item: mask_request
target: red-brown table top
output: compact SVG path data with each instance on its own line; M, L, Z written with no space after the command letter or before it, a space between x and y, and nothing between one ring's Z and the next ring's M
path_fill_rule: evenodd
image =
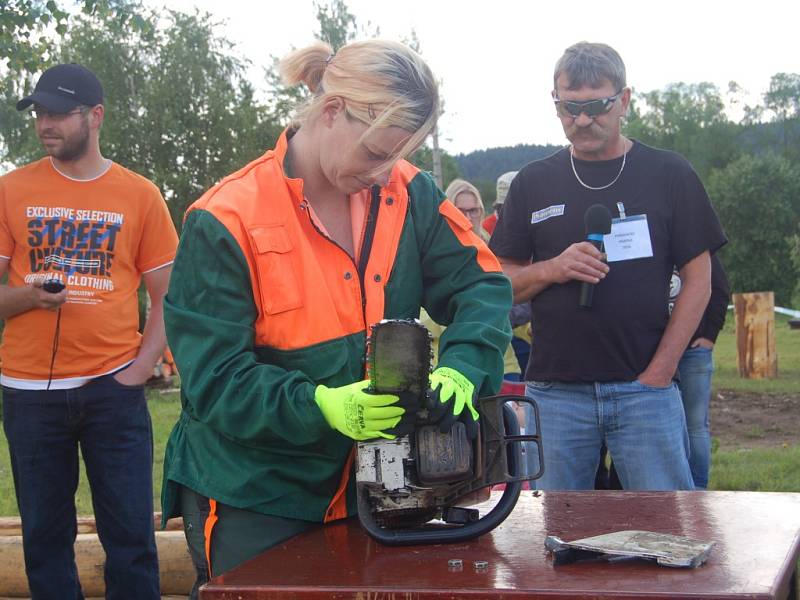
M555 598L717 598L785 598L789 594L800 550L800 494L741 492L545 492L536 497L524 491L511 517L491 533L469 543L447 545L388 547L373 541L353 518L300 535L215 578L201 591L201 599L289 599L354 598L360 599ZM556 535L566 541L632 528L715 541L717 545L704 565L695 569L665 568L648 561L627 561L612 563L586 562L554 567L543 546L546 535ZM448 559L462 559L462 571L448 567ZM488 569L478 570L473 565L475 560L489 561Z

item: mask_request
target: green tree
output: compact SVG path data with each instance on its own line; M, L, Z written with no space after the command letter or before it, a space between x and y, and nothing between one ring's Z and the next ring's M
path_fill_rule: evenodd
M776 119L785 121L791 118L800 117L800 74L794 73L777 73L771 77L769 89L764 95L765 107L775 114Z
M777 303L789 303L800 278L800 265L792 261L793 236L797 233L797 225L800 220L800 169L785 158L772 155L756 157L744 155L723 169L712 172L707 187L730 241L723 249L721 256L729 275L733 292L774 291Z
M772 113L774 122L778 124L780 138L779 142L782 148L782 154L788 158L800 156L800 148L797 147L800 140L800 73L778 73L772 76L768 90L764 95L764 107Z
M5 66L13 70L22 70L35 71L52 61L56 48L55 37L66 33L71 17L63 3L52 0L2 0L0 15L0 66ZM143 29L151 25L139 15L141 4L136 0L76 0L66 3L75 6L79 6L84 14L107 18L111 17L120 24L130 28Z
M315 1L313 5L317 12L317 19L319 28L315 33L316 38L328 43L335 52L355 38L358 32L356 19L343 0L334 0L326 5Z
M7 161L13 164L21 164L41 155L41 148L35 134L29 112L23 113L16 111L15 106L18 100L32 91L33 85L31 75L8 71L0 79L0 163Z
M103 12L85 15L74 20L66 34L59 41L54 61L83 63L96 73L104 85L106 114L101 140L104 154L154 181L162 190L175 220L179 224L186 207L215 182L255 158L274 143L280 130L266 107L257 101L252 87L243 77L245 62L233 56L231 44L214 35L214 23L209 15L190 15L171 11L161 17L162 27L129 27L114 14ZM31 88L33 74L25 70L8 73L4 79L0 127L0 159L20 165L41 155L30 120L14 110L14 102ZM144 22L155 24L157 15L141 12L137 16Z
M141 90L143 108L139 133L144 135L147 156L152 166L152 176L161 186L177 220L189 204L221 178L243 166L273 145L280 132L266 106L258 103L251 85L244 78L245 63L232 55L233 48L230 43L214 35L210 15L190 15L170 11L170 25L159 33L147 75L147 85Z
M738 155L736 140L740 128L725 115L725 104L717 86L705 82L697 84L674 83L661 90L657 90L638 95L629 113L625 128L625 133L648 144L675 151L687 158L703 178L714 168L722 168Z
M45 2L41 0L3 0L0 12L0 65L12 69L35 69L42 61L46 61L54 50L52 39L43 33L49 28L60 34L65 32L69 15L52 0Z
M440 150L443 175L443 182L445 189L453 179L461 177L461 173L457 163L454 157L446 152ZM409 158L409 162L423 170L432 172L433 168L433 160L431 147L427 145L423 145L413 154Z
M316 10L318 29L313 33L316 38L329 44L335 52L343 46L356 38L359 33L359 29L356 18L350 11L344 0L331 0L327 5L316 1L312 4ZM266 72L267 83L271 93L271 108L276 117L283 123L288 124L294 108L308 98L309 92L302 86L284 86L278 67L280 57L272 56L272 65ZM377 29L370 34L366 29L361 29L365 37L375 37L378 33Z
M102 152L121 164L153 179L153 162L144 131L142 118L148 110L143 96L148 84L152 52L159 42L154 27L148 27L146 33L139 29L131 28L107 15L88 15L74 20L68 32L61 40L56 62L74 62L83 64L94 72L103 84L106 114L101 137ZM141 17L152 23L157 17L153 14L148 13ZM21 157L11 155L17 163ZM32 160L35 156L27 156L25 160ZM36 156L42 152L37 147Z

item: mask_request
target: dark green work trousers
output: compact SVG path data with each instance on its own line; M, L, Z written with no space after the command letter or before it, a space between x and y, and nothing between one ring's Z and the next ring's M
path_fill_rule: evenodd
M197 576L191 595L192 600L197 600L199 587L209 580L209 571L214 576L224 573L267 549L280 543L300 533L322 525L316 523L267 515L218 503L216 507L217 521L212 530L210 548L211 564L209 569L205 546L205 525L210 512L209 499L184 486L180 490L180 503L186 539Z

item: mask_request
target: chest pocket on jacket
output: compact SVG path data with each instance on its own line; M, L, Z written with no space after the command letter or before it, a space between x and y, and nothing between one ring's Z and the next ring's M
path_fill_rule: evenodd
M303 303L292 252L293 245L283 225L269 227L258 227L249 230L251 244L255 259L261 302L264 311L268 314L276 314L299 308Z

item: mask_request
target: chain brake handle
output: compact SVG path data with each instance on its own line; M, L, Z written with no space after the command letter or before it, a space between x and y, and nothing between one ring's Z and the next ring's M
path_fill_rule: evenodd
M535 401L525 396L505 394L494 396L478 398L478 410L480 417L482 444L485 449L485 459L483 485L528 481L541 477L544 471L540 421L538 407ZM538 471L533 474L519 474L520 468L515 475L507 471L503 457L521 450L521 444L525 442L535 444L538 460ZM514 422L510 428L506 426L509 421L507 411L509 402L517 402L531 406L534 417L533 421L534 431L521 434Z

